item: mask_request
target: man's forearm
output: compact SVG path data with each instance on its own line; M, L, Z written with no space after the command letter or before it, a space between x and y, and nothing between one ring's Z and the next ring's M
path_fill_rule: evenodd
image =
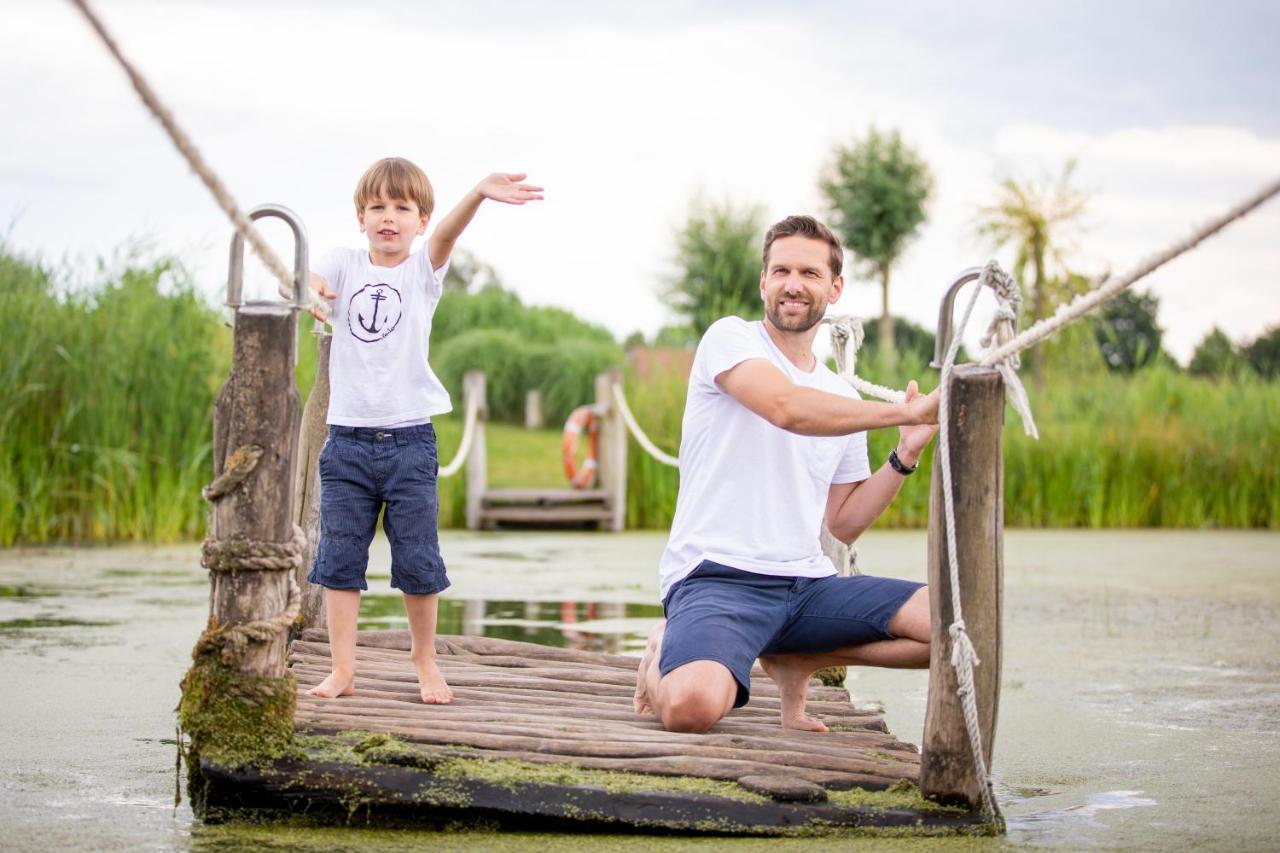
M900 492L905 476L896 472L887 461L869 478L858 485L839 508L833 517L827 519L828 529L834 537L847 544L852 542L871 526ZM914 466L917 460L902 458L905 465Z
M925 422L916 410L904 403L892 403L850 398L802 386L793 386L777 403L778 418L774 424L795 434L817 436L836 436L876 429L916 424Z

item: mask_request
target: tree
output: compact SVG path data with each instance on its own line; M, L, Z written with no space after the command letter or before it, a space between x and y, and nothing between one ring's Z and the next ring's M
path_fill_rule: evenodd
M748 318L759 317L763 311L758 289L761 264L759 247L764 226L764 209L759 206L737 206L732 201L710 202L695 198L685 225L676 232L675 275L662 293L677 314L687 320L695 338L700 337L714 320L735 313Z
M501 287L501 282L494 267L478 258L466 249L458 249L453 252L452 260L443 285L446 292L457 293L474 292L488 286Z
M1269 379L1280 375L1280 324L1272 327L1243 349L1243 357L1258 374Z
M1044 318L1065 294L1054 292L1054 282L1070 283L1073 279L1062 257L1072 245L1071 240L1080 227L1089 196L1070 187L1077 162L1068 160L1057 179L1048 178L1038 181L1017 178L1007 174L999 180L995 202L979 208L977 232L997 249L1012 244L1016 252L1012 273L1025 287L1028 283L1027 272L1030 266L1031 322ZM1031 356L1037 386L1043 386L1044 358L1033 352Z
M904 144L897 130L883 134L872 127L864 138L834 149L832 159L819 178L819 187L828 202L833 226L848 247L868 271L879 278L882 292L882 311L879 327L880 348L888 360L892 361L894 349L894 331L890 313L889 293L890 271L926 218L925 204L931 192L933 180L927 164L915 150Z
M1094 319L1095 338L1108 366L1113 372L1130 373L1153 362L1161 353L1162 331L1156 323L1158 298L1152 294L1137 294L1130 290L1125 290L1104 304Z
M1212 378L1216 378L1235 375L1245 364L1236 347L1221 329L1216 326L1209 331L1195 349L1187 370L1193 375Z

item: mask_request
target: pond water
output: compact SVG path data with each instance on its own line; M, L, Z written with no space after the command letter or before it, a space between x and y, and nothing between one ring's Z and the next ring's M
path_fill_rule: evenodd
M929 841L931 847L1187 848L1276 849L1280 812L1272 805L1280 778L1280 534L1261 532L1091 532L1009 531L1006 536L1006 653L994 764L997 794L1010 828L1005 839ZM202 826L175 797L175 704L191 648L207 616L207 581L194 546L152 548L26 549L0 551L0 673L4 687L0 733L0 848L19 850L76 849L314 850L423 848L520 849L530 846L608 848L812 849L815 842L387 831L259 826ZM454 584L441 604L441 630L608 651L635 652L657 617L655 565L665 539L659 534L446 533L442 544ZM879 702L897 736L918 742L925 708L927 673L856 669L848 682L856 702ZM864 571L922 579L926 540L921 532L875 532L860 547ZM403 606L387 586L387 544L376 540L362 628L404 628ZM897 848L922 842L885 840L872 845Z

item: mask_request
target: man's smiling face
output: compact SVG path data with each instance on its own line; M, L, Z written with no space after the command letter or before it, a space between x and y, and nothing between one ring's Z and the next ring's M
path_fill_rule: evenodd
M778 330L788 332L806 332L822 320L827 305L837 300L843 287L843 277L833 277L829 261L831 250L826 241L802 236L789 236L775 240L770 248L767 264L761 275L760 288L767 319Z

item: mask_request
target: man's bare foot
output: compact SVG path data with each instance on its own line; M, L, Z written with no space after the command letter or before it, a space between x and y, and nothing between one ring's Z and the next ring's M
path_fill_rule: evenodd
M650 670L657 665L660 657L661 642L665 627L665 621L661 621L652 628L648 636L647 645L638 665L636 686L633 701L633 708L636 714L650 716L656 715L649 693L648 684Z
M308 695L324 698L335 698L354 694L354 673L339 672L335 670L330 673L320 684L307 691Z
M426 704L446 704L451 703L454 697L437 665L434 655L428 657L414 658L414 662L420 687L421 701Z
M779 688L781 700L781 723L783 728L818 732L828 731L827 725L805 713L809 678L815 670L802 656L793 655L760 657L760 664Z

